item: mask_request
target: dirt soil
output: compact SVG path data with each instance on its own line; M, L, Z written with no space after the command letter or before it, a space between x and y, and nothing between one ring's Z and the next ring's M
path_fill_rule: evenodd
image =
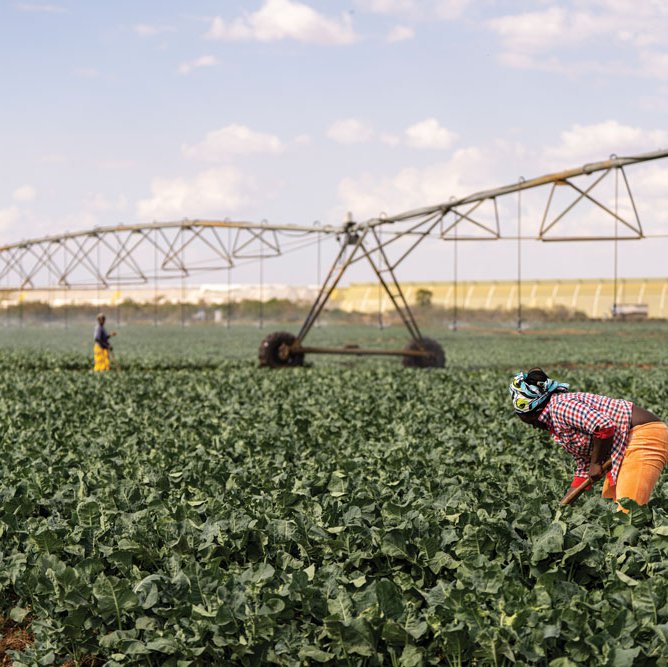
M11 659L6 652L9 650L21 650L28 646L34 640L29 630L30 621L25 622L22 626L9 619L0 616L0 667L10 667L13 663Z
M8 618L0 616L0 667L11 667L13 663L12 659L7 655L7 651L12 650L22 650L32 643L34 639L30 632L30 618L28 617L22 624L18 624ZM89 655L83 657L78 663L71 659L64 662L60 667L74 667L78 664L82 667L100 667L104 661L93 655Z

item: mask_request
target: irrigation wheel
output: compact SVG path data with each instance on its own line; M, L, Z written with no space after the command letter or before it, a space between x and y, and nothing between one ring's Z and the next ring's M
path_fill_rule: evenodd
M403 356L403 366L411 368L443 368L445 364L445 353L442 346L435 340L423 337L421 341L411 340L404 349L407 351L422 350L430 353L429 356L420 357L416 356Z
M289 367L303 366L304 362L304 353L295 353L290 351L290 347L296 339L295 335L285 332L274 332L266 337L261 343L258 353L260 367L280 368Z

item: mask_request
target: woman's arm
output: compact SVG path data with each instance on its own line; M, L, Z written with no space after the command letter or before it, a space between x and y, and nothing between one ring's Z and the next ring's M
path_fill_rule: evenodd
M604 475L602 468L602 464L610 458L613 443L615 428L613 427L600 429L593 434L592 439L592 448L589 469L589 475L596 481L600 480Z
M602 468L602 464L609 458L612 447L612 438L609 438L602 440L595 438L593 443L591 459L589 470L589 474L594 481L597 481L603 478L604 474Z
M578 456L576 452L570 452L578 461L576 476L589 475L595 482L603 477L602 465L610 456L614 440L615 428L614 421L606 414L589 406L585 402L578 399L559 402L553 410L553 418L591 437L591 450L589 447ZM588 455L588 460L584 457Z
M634 404L633 405L632 410L631 427L633 427L652 422L658 422L662 420L654 414L649 411Z

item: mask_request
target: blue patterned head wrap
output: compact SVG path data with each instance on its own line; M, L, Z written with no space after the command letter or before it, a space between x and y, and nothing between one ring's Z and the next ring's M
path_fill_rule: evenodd
M530 413L546 403L554 392L567 390L570 385L548 378L544 381L540 381L533 383L527 382L528 373L523 372L519 372L513 379L509 387L509 391L511 396L515 413L522 414Z

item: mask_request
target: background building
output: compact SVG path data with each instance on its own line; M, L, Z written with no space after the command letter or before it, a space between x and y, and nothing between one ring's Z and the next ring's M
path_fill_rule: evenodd
M620 313L644 315L651 318L668 318L668 278L645 279L548 280L506 281L416 282L402 283L408 303L469 310L510 311L517 308L519 290L522 307L545 310L564 309L598 319L611 318L615 284ZM21 304L42 303L52 307L77 306L114 307L123 303L172 305L185 304L206 306L282 300L308 306L315 298L319 288L315 285L295 286L284 284L213 284L130 287L103 289L64 289L8 290L0 291L0 308L11 308ZM353 283L335 290L327 307L350 313L392 313L393 305L377 283Z

